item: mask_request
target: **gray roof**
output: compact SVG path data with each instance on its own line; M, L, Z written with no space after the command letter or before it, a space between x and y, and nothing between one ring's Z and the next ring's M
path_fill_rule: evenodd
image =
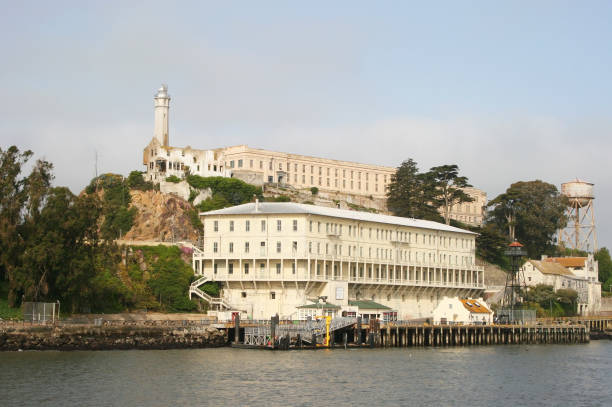
M256 203L248 203L223 209L200 213L204 216L213 215L249 215L272 214L308 214L349 219L361 221L373 222L394 225L445 231L468 234L475 234L473 232L455 227L432 221L377 214L366 212L348 210L311 205L288 202L259 202L256 209Z

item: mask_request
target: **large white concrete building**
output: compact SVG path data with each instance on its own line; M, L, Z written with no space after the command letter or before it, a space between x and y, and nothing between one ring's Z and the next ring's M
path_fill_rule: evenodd
M544 284L552 286L554 291L561 289L574 289L578 294L578 298L577 311L579 315L590 315L597 314L601 308L601 284L598 280L598 264L591 253L586 257L554 257L552 258L544 256L541 260L529 260L522 265L521 270L524 274L526 286L535 286L539 284Z
M200 214L204 227L204 250L194 252L193 265L196 274L221 283L223 301L235 309L243 310L251 319L266 319L275 314L288 319L297 319L305 315L304 309L316 309L321 300L328 309L349 314L382 314L386 312L398 319L431 318L434 309L444 296L477 297L482 295L484 288L483 268L475 265L475 233L434 222L293 203L250 203L238 206ZM360 301L369 301L369 309L378 307L374 312L359 308Z

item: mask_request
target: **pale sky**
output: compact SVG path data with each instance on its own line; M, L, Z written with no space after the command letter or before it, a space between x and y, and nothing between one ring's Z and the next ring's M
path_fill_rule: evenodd
M142 150L153 135L153 95L162 82L168 84L171 97L170 145L205 149L238 144L295 153L392 166L412 157L422 170L441 164L458 164L463 174L492 199L515 181L540 179L558 185L577 177L595 183L595 204L600 245L612 246L612 187L610 183L612 134L612 1L536 1L360 2L356 1L258 2L160 2L0 1L0 77L3 86L0 101L0 146L15 144L55 163L56 185L67 185L77 194L94 175L94 153L98 151L98 172L126 173L142 167Z

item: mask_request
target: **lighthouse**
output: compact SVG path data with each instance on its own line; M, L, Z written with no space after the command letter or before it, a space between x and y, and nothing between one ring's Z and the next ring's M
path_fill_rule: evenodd
M154 97L155 114L154 121L154 138L156 138L162 146L169 147L169 108L170 98L166 84L163 84L158 90Z

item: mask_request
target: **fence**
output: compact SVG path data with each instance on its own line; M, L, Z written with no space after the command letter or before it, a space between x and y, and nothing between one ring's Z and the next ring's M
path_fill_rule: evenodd
M536 323L536 310L527 310L505 309L499 309L496 315L497 323L506 324L514 324L531 325Z
M30 322L45 323L53 323L59 319L59 303L30 302L23 302L23 315L24 321Z

